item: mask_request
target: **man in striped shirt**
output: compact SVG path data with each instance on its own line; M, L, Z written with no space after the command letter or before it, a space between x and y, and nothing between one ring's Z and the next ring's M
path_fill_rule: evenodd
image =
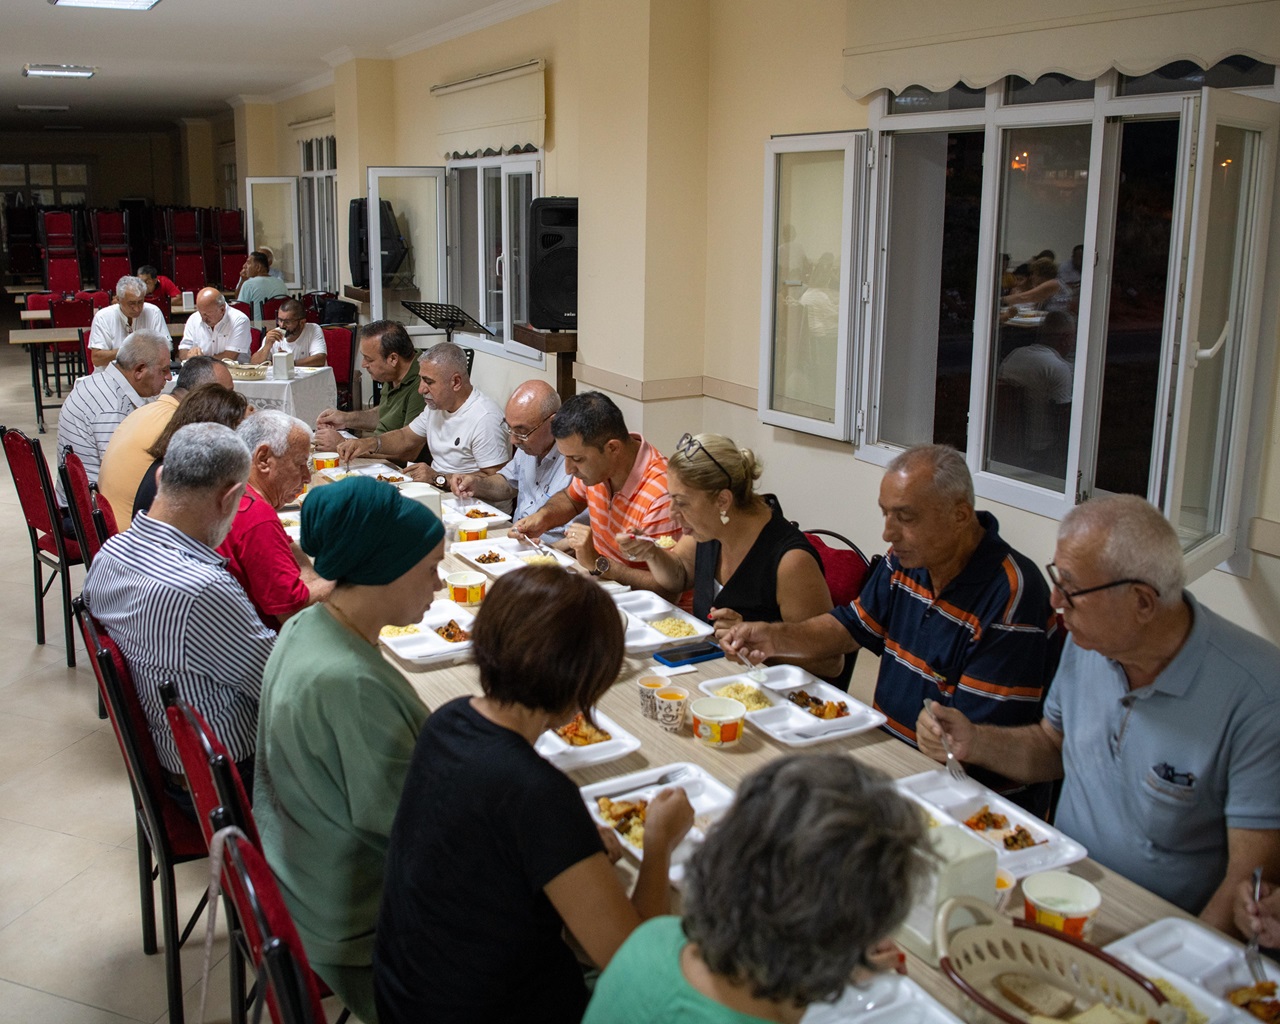
M590 526L576 523L567 527L563 543L592 575L639 589L655 591L672 600L682 596L664 593L645 563L627 560L616 543L617 534L633 532L653 537L668 535L678 539L682 532L671 515L671 501L667 486L667 459L640 436L628 431L620 408L601 392L585 392L566 401L551 421L551 430L572 479L568 487L554 495L537 511L515 522L514 529L535 539L556 526L567 524L585 510L589 510ZM686 608L691 604L691 591L680 600Z
M57 435L58 452L69 445L82 460L91 483L96 483L103 455L114 431L130 413L161 393L169 377L170 347L168 337L148 331L135 331L124 342L112 363L89 375L79 378L60 410ZM60 507L67 505L58 482L58 499Z
M232 525L248 478L250 455L242 439L221 424L201 423L185 426L174 434L166 455L156 498L149 511L136 517L130 529L111 538L100 551L86 577L83 594L86 605L121 650L129 666L161 763L179 800L182 789L181 765L158 690L162 682L173 681L179 694L201 712L228 749L251 787L262 673L277 636L263 622L216 550Z
M1048 587L1036 565L1000 538L996 519L987 512L975 512L972 478L961 454L946 445L920 445L903 452L889 464L880 487L879 502L884 521L883 538L892 545L853 603L800 623L743 623L728 632L725 644L758 660L774 656L815 657L867 648L881 658L874 703L888 718L886 729L902 740L917 746L915 726L925 698L962 711L971 721L1003 725L1038 723L1045 692L1056 668L1058 651ZM1007 789L1007 781L989 775L987 781Z

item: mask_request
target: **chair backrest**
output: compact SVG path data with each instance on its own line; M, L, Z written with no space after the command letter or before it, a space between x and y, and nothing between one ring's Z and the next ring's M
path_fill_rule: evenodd
M161 311L166 321L170 319L172 312L171 298L166 294L157 290L145 296L145 301L158 307Z
M276 298L272 299L267 299L262 302L262 314L261 319L264 321L274 321L282 304L289 299L286 298Z
M76 293L75 298L78 300L87 300L91 302L95 310L103 308L110 304L111 300L110 294L101 288L96 290L90 291L83 290Z
M321 327L323 333L327 350L327 364L333 368L336 382L340 385L352 383L354 375L354 362L358 349L354 343L354 334L355 328L349 325L325 325Z
M40 534L52 534L58 538L62 537L60 519L55 532L54 520L57 516L53 486L39 440L30 438L20 430L0 428L3 432L3 444L10 471L28 528Z
M222 854L222 888L231 898L257 974L259 992L264 992L274 1024L323 1024L326 1020L314 974L311 970L302 943L274 876L259 849L234 825L220 807L211 815Z
M51 327L91 327L95 307L89 299L71 299L69 300L56 300L50 304Z
M46 278L45 287L52 292L61 293L73 293L81 289L82 281L79 260L75 250L64 250L59 254L49 254L46 260Z
M242 212L238 209L215 209L211 218L214 239L221 245L244 243L245 239Z
M821 558L825 578L834 604L838 606L851 603L859 594L869 574L873 564L853 542L837 533L823 529L804 530L806 536ZM843 544L843 548L834 547L824 541L824 537L831 538Z
M93 234L99 245L120 245L127 244L128 237L127 230L127 212L119 210L95 210L91 216L91 222L93 226Z
M253 318L253 311L250 304L242 301L233 301L227 304L244 314L252 320Z
M52 302L60 296L50 292L44 292L42 293L32 293L27 296L25 308L29 311L48 310ZM31 325L35 326L34 320Z
M41 236L46 247L50 249L69 248L74 249L76 244L75 222L71 212L52 210L41 211Z
M169 725L188 781L189 789L206 842L211 842L213 832L210 816L218 807L226 807L233 823L242 829L254 845L260 847L261 843L252 814L250 800L238 771L223 744L200 712L178 695L172 683L165 683L159 688Z
M173 245L180 247L199 246L202 242L202 235L198 212L194 209L174 209L169 211L168 221L169 239Z
M216 270L216 283L229 290L237 288L240 279L239 275L248 254L247 249L241 245L233 245L229 247L221 247Z
M89 344L90 331L84 328L80 328L78 332L78 338L81 356L85 371L86 376L94 372L95 368Z
M95 506L93 516L99 535L104 543L119 532L118 521L109 500L99 492L94 492Z
M264 337L264 333L262 329L250 326L251 339L250 354L256 353L261 347Z
M105 539L98 531L91 485L82 460L70 445L63 448L59 466L59 473L75 535L85 566L89 567Z

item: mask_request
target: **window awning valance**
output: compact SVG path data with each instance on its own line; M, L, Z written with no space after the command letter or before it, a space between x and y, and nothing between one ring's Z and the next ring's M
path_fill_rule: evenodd
M1231 54L1242 54L1267 63L1280 64L1280 2L1276 0L1169 0L1159 3L1113 0L1105 6L1093 0L1066 0L1024 6L1022 10L1051 11L1058 16L1031 21L1010 16L1020 7L1003 3L936 4L933 0L897 0L888 6L895 16L885 19L883 0L876 0L876 12L870 0L849 0L847 45L844 51L844 89L859 101L884 88L897 94L913 84L941 92L959 83L979 89L1012 74L1033 81L1052 71L1088 81L1113 68L1129 75L1140 75L1177 60L1189 60L1207 69ZM956 9L965 10L964 28L956 28ZM913 27L910 38L899 34L905 24Z
M437 137L440 151L448 158L456 153L509 152L531 146L541 149L544 143L545 125L545 61L537 59L515 67L482 74L457 82L434 86L431 91L437 110Z

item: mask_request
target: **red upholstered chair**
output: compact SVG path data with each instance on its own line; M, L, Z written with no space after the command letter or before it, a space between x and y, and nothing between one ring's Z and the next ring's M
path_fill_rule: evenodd
M52 392L48 379L50 356L66 351L61 343L41 346L40 357L40 373L45 396L51 396ZM33 293L27 296L25 307L27 311L48 311L52 302L61 296L51 292ZM50 325L48 320L28 320L24 322L28 329L40 329ZM54 363L59 361L55 356Z
M79 300L87 299L91 302L95 312L99 309L103 308L111 303L111 297L108 291L101 288L93 291L82 290L76 293L75 298Z
M33 562L36 632L37 644L45 644L44 598L56 579L61 583L68 667L75 667L74 637L71 624L72 600L69 576L70 566L82 563L81 552L75 541L64 534L51 477L39 441L28 437L21 430L0 428L5 452L29 533ZM43 571L46 567L53 571L46 582Z
M92 357L92 353L89 347L90 330L81 328L79 331L78 347L80 352L80 358L84 365L84 376L94 373L95 368Z
M289 299L285 298L275 298L262 301L262 315L261 319L266 322L274 323L281 305Z
M247 316L250 320L254 320L251 304L239 301L233 301L228 303L229 306L236 309Z
M198 292L205 284L206 279L202 252L198 251L192 252L175 251L172 257L171 278L180 290Z
M68 500L68 511L74 529L75 539L82 555L83 563L87 569L107 538L99 532L93 490L82 460L69 445L62 450L59 468L59 474L64 493Z
M94 502L95 506L93 516L99 535L104 543L119 532L118 520L108 499L103 494L94 491Z
M88 610L81 598L76 598L75 611L94 669L102 699L107 709L128 771L134 798L144 952L153 955L157 950L153 880L160 880L169 1018L175 1024L184 1024L183 991L179 951L205 909L207 893L201 899L181 934L178 929L174 865L204 858L208 854L203 834L195 821L185 815L165 789L163 770L127 664L119 649Z
M87 328L91 326L95 310L90 299L55 299L50 305L50 326L56 328ZM50 347L52 351L55 385L60 396L62 376L66 372L69 387L73 382L74 376L85 372L81 364L80 345L78 341L56 343Z
M240 274L248 254L248 249L244 245L234 246L227 247L219 247L216 261L216 277L212 278L220 287L230 290L236 289L240 282Z
M172 299L167 295L157 290L146 295L144 301L152 304L158 307L161 311L166 321L169 321L172 315Z
M354 382L358 380L355 362L359 352L354 339L356 329L355 325L323 325L321 329L325 340L327 352L327 364L333 369L337 386L337 408L344 410L357 409L361 407L359 388Z
M875 565L883 557L877 554L869 561L858 546L842 535L824 529L804 530L806 537L818 553L823 565L823 573L834 604L838 606L852 603L857 597ZM856 652L845 656L844 668L838 677L829 681L847 690L856 660ZM834 547L824 541L824 537L839 541L845 547Z
M250 327L251 337L250 355L255 354L262 346L264 335L262 329L255 327Z

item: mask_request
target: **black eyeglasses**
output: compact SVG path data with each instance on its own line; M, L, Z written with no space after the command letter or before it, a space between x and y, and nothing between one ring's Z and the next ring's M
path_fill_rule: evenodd
M1074 598L1092 593L1126 585L1144 585L1150 587L1159 597L1159 590L1145 580L1133 578L1122 579L1095 586L1072 591L1067 590L1060 572L1055 563L1048 563L1045 568L1051 582L1063 596L1068 606L1074 607Z
M676 451L690 457L696 452L699 451L712 461L725 477L729 488L733 488L733 478L721 463L707 450L705 446L687 431L679 440L676 445Z
M520 431L515 429L504 419L501 424L504 432L512 439L519 443L523 443L555 414L549 415L532 428L527 431Z

